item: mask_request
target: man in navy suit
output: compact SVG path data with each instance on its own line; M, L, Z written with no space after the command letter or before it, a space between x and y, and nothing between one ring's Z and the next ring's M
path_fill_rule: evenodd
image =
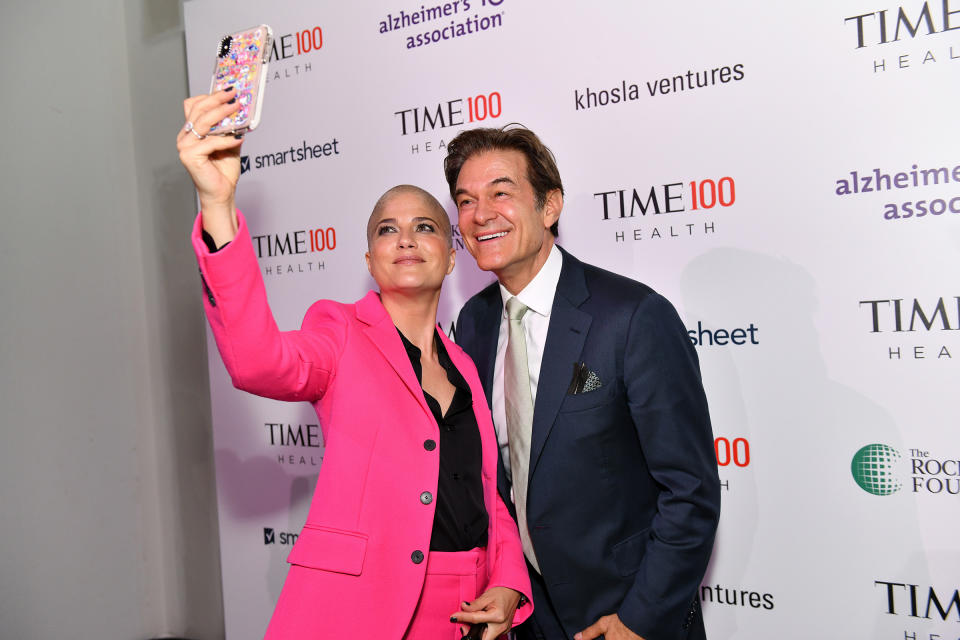
M671 304L648 286L582 262L554 244L563 204L563 186L552 154L531 130L510 127L466 130L449 143L445 171L464 242L481 269L494 272L498 280L468 301L457 318L456 340L475 361L491 405L501 450L497 487L518 521L533 584L534 616L517 631L518 639L703 639L705 634L697 593L711 554L720 508L719 484L712 431L697 358L685 328ZM471 622L471 608L468 604L458 619Z

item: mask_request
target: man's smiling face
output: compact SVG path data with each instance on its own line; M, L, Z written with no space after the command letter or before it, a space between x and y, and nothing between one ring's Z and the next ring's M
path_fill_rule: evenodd
M460 231L466 245L481 269L495 272L498 278L512 293L516 293L532 279L546 260L553 245L553 237L549 229L559 216L562 200L558 191L549 195L544 206L538 209L534 190L528 178L526 157L518 150L491 150L472 156L464 163L458 175L454 197L458 210Z

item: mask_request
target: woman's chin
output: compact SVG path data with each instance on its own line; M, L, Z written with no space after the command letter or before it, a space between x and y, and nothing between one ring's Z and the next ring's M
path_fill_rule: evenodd
M406 281L386 283L378 283L381 293L395 293L401 295L430 294L439 292L443 281L433 281L414 280Z

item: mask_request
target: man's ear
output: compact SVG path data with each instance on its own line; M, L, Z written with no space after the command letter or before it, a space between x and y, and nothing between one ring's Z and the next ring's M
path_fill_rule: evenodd
M563 195L560 189L553 189L546 194L546 199L542 209L543 213L543 222L544 228L549 229L553 224L557 222L563 207Z

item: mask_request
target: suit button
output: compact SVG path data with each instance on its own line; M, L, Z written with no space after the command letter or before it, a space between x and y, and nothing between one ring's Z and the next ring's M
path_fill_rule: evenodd
M415 564L419 564L423 561L424 557L423 552L419 550L415 550L411 555L411 559Z
M424 441L423 445L425 450L429 451L433 451L436 447L436 443L433 439L429 439L425 441Z
M430 504L433 500L433 495L429 492L425 491L420 494L420 500L422 504L426 505Z

